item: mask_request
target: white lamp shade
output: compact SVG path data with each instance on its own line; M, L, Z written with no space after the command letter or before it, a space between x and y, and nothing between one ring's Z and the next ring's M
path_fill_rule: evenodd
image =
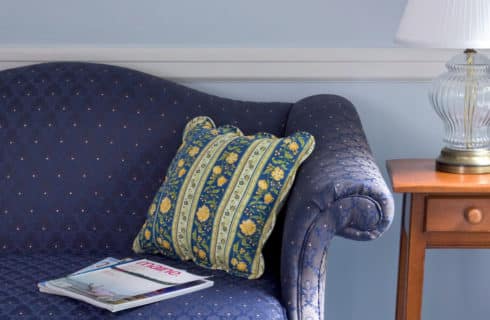
M481 49L490 48L490 0L408 0L396 37L396 42L404 45L416 47L445 48L451 48L464 49L468 48Z

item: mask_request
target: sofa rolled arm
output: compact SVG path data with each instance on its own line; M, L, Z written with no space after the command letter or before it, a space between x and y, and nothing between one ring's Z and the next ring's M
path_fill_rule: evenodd
M329 244L334 235L338 235L355 240L368 240L377 238L391 223L394 211L393 198L373 158L355 108L349 101L342 97L334 95L319 95L306 98L293 105L289 113L285 135L298 131L308 131L315 136L316 146L312 155L303 164L299 172L287 203L283 235L281 258L281 273L282 293L290 319L324 319L324 287L326 279L326 257Z

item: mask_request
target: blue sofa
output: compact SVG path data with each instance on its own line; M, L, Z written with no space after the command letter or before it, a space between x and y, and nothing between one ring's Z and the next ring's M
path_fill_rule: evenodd
M393 199L372 157L355 108L344 98L333 95L312 96L295 103L262 103L238 101L216 97L143 73L119 67L98 64L62 62L41 64L0 71L0 319L323 319L327 253L330 241L336 235L357 240L375 239L389 226L393 216ZM273 233L265 248L266 273L259 281L235 278L223 272L198 269L192 263L173 261L156 255L149 258L197 273L214 275L215 284L212 288L158 303L114 314L71 299L39 293L35 284L39 281L61 276L107 256L121 257L132 256L131 243L144 220L149 203L162 182L166 169L180 142L185 122L198 115L208 115L219 125L233 123L247 133L266 131L281 136L300 130L310 131L317 139L315 152L303 165Z

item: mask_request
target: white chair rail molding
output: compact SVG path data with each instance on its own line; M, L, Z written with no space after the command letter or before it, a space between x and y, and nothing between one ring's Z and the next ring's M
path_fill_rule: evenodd
M18 66L51 61L86 61L113 64L132 68L175 80L181 79L190 80L198 79L213 80L319 80L323 81L416 80L426 81L434 78L443 71L445 62L459 51L452 49L443 49L439 50L420 48L154 48L132 47L97 47L56 46L52 47L0 47L0 70Z

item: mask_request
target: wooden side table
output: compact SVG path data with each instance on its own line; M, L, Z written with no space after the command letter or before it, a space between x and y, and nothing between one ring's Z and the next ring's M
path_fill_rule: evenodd
M431 159L404 159L387 161L387 166L394 192L403 193L403 208L400 245L396 316L396 320L415 320L421 318L425 252L426 248L490 248L490 174L478 175L464 175L439 172L435 171L435 161Z

